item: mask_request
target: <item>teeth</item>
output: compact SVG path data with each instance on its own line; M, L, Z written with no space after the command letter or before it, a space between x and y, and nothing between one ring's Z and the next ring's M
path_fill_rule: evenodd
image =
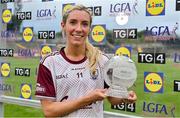
M76 36L74 37L82 37L80 36L74 35Z
M80 35L74 35L72 36L79 38L83 36Z

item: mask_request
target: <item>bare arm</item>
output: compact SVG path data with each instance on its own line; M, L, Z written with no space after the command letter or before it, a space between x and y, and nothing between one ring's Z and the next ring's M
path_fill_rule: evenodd
M60 116L64 116L77 110L92 103L97 101L101 101L106 97L105 94L106 89L97 89L91 92L87 95L74 100L68 100L61 102L54 102L50 100L44 99L41 100L41 102L44 114L47 117L53 117Z

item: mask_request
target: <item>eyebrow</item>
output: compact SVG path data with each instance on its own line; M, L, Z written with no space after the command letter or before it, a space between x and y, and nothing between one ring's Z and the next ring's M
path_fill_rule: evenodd
M87 20L83 20L83 22L90 22ZM71 20L78 20L76 19L68 19Z
M69 21L77 21L77 19L69 19ZM85 20L81 21L83 22L87 22L87 23L91 21Z

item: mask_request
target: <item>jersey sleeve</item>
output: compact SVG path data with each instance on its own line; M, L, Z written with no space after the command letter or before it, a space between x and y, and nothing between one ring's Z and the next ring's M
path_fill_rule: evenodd
M36 88L35 93L36 98L39 99L50 99L55 100L56 95L55 93L55 89L52 76L50 71L46 66L41 63L39 65L37 80Z

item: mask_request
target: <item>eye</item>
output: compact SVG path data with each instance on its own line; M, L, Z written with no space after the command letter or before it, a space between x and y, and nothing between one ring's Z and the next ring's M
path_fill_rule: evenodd
M71 20L68 22L72 25L74 25L78 22L75 20Z
M85 27L88 27L89 25L89 23L88 22L84 22L81 24Z
M70 21L70 24L74 25L75 23L75 21Z

